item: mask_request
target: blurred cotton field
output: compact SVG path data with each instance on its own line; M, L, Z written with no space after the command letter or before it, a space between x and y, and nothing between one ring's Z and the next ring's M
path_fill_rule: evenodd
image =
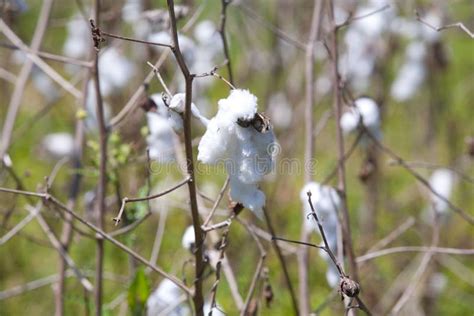
M0 0L0 265L0 315L331 315L352 314L383 315L471 315L474 296L474 106L474 7L472 1L408 0L272 0L102 0L62 1Z

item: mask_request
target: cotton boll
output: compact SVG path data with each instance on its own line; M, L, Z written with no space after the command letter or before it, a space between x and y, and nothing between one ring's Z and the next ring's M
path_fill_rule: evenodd
M423 82L425 77L425 67L422 62L416 61L410 61L404 64L403 64L398 73L395 80L392 85L390 91L391 95L395 100L399 102L403 102L408 100L415 95L419 88Z
M453 190L455 179L455 174L451 170L447 169L436 169L432 174L429 180L429 184L434 191L446 199L450 199ZM449 208L448 202L447 203L437 196L434 193L430 192L430 197L432 205L435 211L439 214L443 214L447 212Z
M353 111L348 111L342 114L340 121L340 124L343 132L347 134L353 131L357 128L359 121L360 116L357 112Z
M117 90L125 87L133 76L135 71L134 65L129 61L115 48L108 48L99 58L99 75L101 86L101 92L103 96L108 96L112 94Z
M300 193L300 198L303 205L304 213L306 215L313 213L310 205L309 205L307 192L311 191L311 200L317 215L323 226L326 236L332 240L336 240L337 232L337 213L341 203L340 198L335 189L331 187L322 185L316 182L310 182L304 186ZM313 219L304 223L308 224L307 228L313 230L317 230L317 226Z
M127 0L122 8L122 18L125 22L129 23L133 23L139 20L143 9L140 0Z
M159 115L158 113L148 112L147 117L148 126L151 134L147 136L147 140L149 151L150 158L159 162L164 163L174 162L175 158L174 133L171 125L167 118Z
M185 293L174 283L168 279L164 279L159 285L156 290L152 292L147 301L147 316L153 316L157 315L168 307L174 305ZM185 303L182 303L177 306L171 311L166 315L175 316L184 316L191 315L189 308Z
M370 98L363 97L358 99L354 101L354 107L352 108L341 116L340 123L343 132L348 133L356 130L359 123L362 119L362 124L373 134L377 137L380 135L380 117L379 110L378 106L374 100Z
M219 304L215 304L218 306L211 308L211 302L208 301L204 303L203 309L204 315L209 315L209 314L212 310L212 315L215 316L225 316L226 314L222 312L220 306L219 308Z
M182 246L184 249L191 250L195 243L195 238L194 227L192 226L188 226L183 235L182 240Z
M285 129L289 127L291 123L292 119L292 109L287 98L283 93L279 92L270 96L268 103L268 112L270 116L275 127Z
M86 57L92 46L92 40L90 28L88 22L83 19L81 15L77 14L67 23L67 37L63 47L63 51L66 56L78 59Z
M265 203L265 194L258 189L258 183L262 180L264 175L269 173L272 169L274 158L270 149L275 142L273 131L259 132L252 126L243 127L238 124L239 120L248 121L254 119L257 109L257 98L245 90L233 90L228 98L220 100L218 113L208 123L206 132L201 139L198 149L198 160L204 163L214 164L220 162L224 162L230 178L230 195L232 200L241 203L259 216Z
M73 154L74 146L74 139L72 135L67 133L55 133L53 134L49 134L44 137L41 143L42 147L47 151L47 153L56 158L61 158L70 156Z
M35 67L32 72L31 77L32 75L32 80L35 87L45 98L48 102L52 102L58 98L59 96L58 90L52 80L41 70Z
M178 40L181 52L183 53L183 56L188 66L192 65L195 61L195 54L196 46L193 40L186 36L178 33ZM148 41L153 42L170 45L173 45L173 41L169 33L165 31L161 31L150 35L149 34ZM164 47L153 45L152 47L157 50L161 51Z
M88 84L86 101L86 105L87 117L85 122L87 128L91 131L96 131L98 126L97 109L97 100L94 80L90 80ZM107 102L103 102L104 118L106 125L111 116L111 110L110 106Z
M196 39L200 45L211 45L220 38L215 25L212 21L208 20L204 20L197 24L195 27L193 34Z

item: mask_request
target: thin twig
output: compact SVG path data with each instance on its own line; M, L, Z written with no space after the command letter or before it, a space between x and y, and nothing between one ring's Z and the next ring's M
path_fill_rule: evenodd
M125 205L130 202L138 202L151 200L168 194L181 187L189 182L191 178L189 176L177 184L170 188L156 194L150 195L151 196L132 198L124 197L122 200L121 206L117 217L114 218L115 223L116 227L120 221L125 208Z
M463 23L459 22L442 26L438 27L432 25L426 21L423 20L418 12L419 11L415 11L416 19L418 21L435 31L440 32L440 31L452 28L458 28L465 32L469 37L474 39L474 33L467 28Z
M203 234L201 230L200 219L197 201L194 171L191 124L191 116L192 88L193 78L187 66L181 51L178 38L178 33L173 0L167 0L173 44L172 51L180 68L185 81L185 110L183 118L185 150L186 156L187 173L191 179L188 182L188 186L192 219L194 230L196 247L195 251L195 278L194 283L195 289L193 299L195 311L198 316L203 316L203 308L204 304L202 288L202 273L204 272L205 264L203 258Z
M299 315L298 308L298 303L294 289L291 281L286 263L279 246L276 240L272 240L272 245L276 253L284 274L286 285L288 289L292 302L293 312L294 310L295 315ZM272 224L266 207L263 207L263 211L265 218L266 223L270 232L271 236L276 236L276 234Z
M227 8L229 4L230 4L232 0L221 0L222 10L221 8L220 22L219 33L222 41L224 53L224 55L226 59L226 65L230 82L232 87L234 84L234 82L231 62L226 34L226 32Z

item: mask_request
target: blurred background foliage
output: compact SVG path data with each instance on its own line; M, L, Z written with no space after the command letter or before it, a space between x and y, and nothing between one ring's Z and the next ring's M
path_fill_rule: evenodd
M366 95L378 100L382 113L382 142L406 160L456 168L472 179L474 167L468 153L474 137L474 41L458 28L440 32L435 44L428 44L428 55L433 55L436 48L444 55L424 58L425 79L408 100L396 101L389 92L405 57L405 49L411 40L392 31L381 32L377 38L375 66L364 89L353 89L354 97ZM304 145L304 52L279 38L267 25L273 25L301 43L308 39L313 0L236 1L228 7L227 34L236 87L248 89L259 98L259 108L271 117L284 109L272 109L272 95L282 93L287 99L285 106L290 107L291 120L288 126L274 126L281 148L278 159L293 158L303 161ZM429 245L430 224L423 219L423 213L429 204L428 192L407 172L382 153L378 154L377 212L375 231L367 237L360 215L368 202L368 186L358 177L367 155L360 146L346 163L349 210L356 255L361 255L411 216L416 223L389 246ZM59 97L50 104L30 80L24 92L9 151L13 168L27 190L34 191L44 186L45 179L59 160L44 152L43 139L47 134L61 132L73 134L80 102L56 87ZM148 258L152 248L160 215L167 208L166 227L157 264L191 284L192 268L182 265L193 256L181 246L181 237L191 221L186 188L182 187L170 196L151 202L153 214L135 230L117 238ZM139 109L132 113L109 141L110 163L116 168L109 171L107 231L115 231L112 220L121 205L116 198L117 187L123 196L142 196L146 194L146 141L140 130L146 123L146 115ZM32 221L17 236L0 246L0 292L57 273L59 258L36 221ZM453 256L456 265L445 265L438 255L431 263L426 278L435 273L441 273L444 286L433 301L427 290L416 295L425 315L466 315L472 313L474 274L472 256ZM123 253L106 242L104 309L106 316L129 310L120 302L137 302L145 294L136 288L156 287L162 278L153 273L135 275L136 265ZM267 204L278 235L293 239L299 239L302 219L299 192L304 184L304 170L287 174L271 174L262 186L267 198ZM330 114L329 120L316 137L315 158L317 162L315 180L322 181L336 165L337 156L332 92L317 82L320 78L330 80L330 63L322 45L318 42L315 64L316 102L314 106L315 122ZM401 272L420 256L415 253L402 253L377 258L360 267L362 294L368 305L384 313L394 304L394 298L382 307L378 305L387 294ZM443 23L464 22L468 28L474 29L474 5L470 0L445 1L403 0L391 4L394 15L412 22L427 32L436 32L416 21L415 9L422 13L438 9ZM147 61L156 61L160 53L139 44L109 38L102 47L117 46L136 68L126 85L107 99L113 115L119 112L150 70ZM228 254L242 293L249 287L259 256L258 250L245 228L234 222L230 230ZM0 315L48 315L54 312L54 290L50 284L0 301ZM41 51L59 54L68 35L66 26L69 20L78 18L78 2L88 7L87 1L55 1ZM311 309L327 304L320 315L340 315L344 308L337 296L327 301L331 291L325 279L326 263L311 249L310 256ZM265 306L259 289L260 315L284 315L292 313L291 303L279 263L269 243L265 242L269 255L266 262L274 295L272 305ZM83 180L76 210L85 217L89 216L86 192L94 190L98 180L97 163L97 133L86 133L87 141L83 158ZM474 248L473 227L454 213L442 224L439 245L444 247ZM4 20L25 43L31 43L42 1L28 0L28 10L20 13L4 12ZM4 234L29 213L24 208L29 201L23 197L0 193L0 235ZM125 1L103 1L101 28L111 33L134 37L133 23L123 21L121 11ZM93 298L87 297L76 278L70 276L67 280L65 315L86 315L92 311ZM92 281L95 262L95 242L75 233L69 253ZM209 19L219 25L221 5L218 0L198 1L188 0L189 14L178 23L181 27L196 10L200 10L198 21ZM461 179L456 182L451 201L473 215L474 196L472 180ZM180 172L171 164L167 169L154 162L160 171L151 174L152 191L167 188L181 179ZM228 88L220 79L213 80L202 96L210 106L204 112L209 118L216 112L218 99L228 96ZM59 171L50 190L62 201L67 201L70 178L75 171L67 162ZM202 192L214 199L225 179L225 173L198 175L197 184ZM218 302L229 315L236 314L227 282L222 278L217 296ZM14 86L6 80L0 80L0 119L4 121ZM0 46L0 67L16 75L23 64L12 63L14 50ZM160 70L173 91L178 91L175 60L170 55ZM147 206L143 204L127 205L127 219L132 222L143 216ZM63 222L56 213L45 208L42 214L59 235ZM337 0L335 5L348 12L368 4L364 1ZM290 254L286 256L295 288L297 283L296 255ZM68 72L62 63L47 61L53 68L69 80L78 74ZM1 187L15 187L16 183L5 169L0 174ZM143 0L147 9L166 9L165 0ZM264 229L266 225L245 210L240 216ZM341 30L339 39L341 54L346 52L345 35L353 24ZM161 93L161 85L153 78L148 88L149 93ZM428 179L432 169L420 167L419 172ZM195 123L194 136L200 137L204 130ZM347 135L346 148L354 141L355 135ZM211 277L205 282L206 290L210 288L215 278ZM214 64L220 65L226 58L221 53ZM422 288L427 289L430 280L423 280ZM311 241L319 243L319 235L314 234ZM228 77L223 66L218 73ZM75 86L82 91L82 79ZM1 43L9 43L2 35ZM221 208L227 209L225 198Z

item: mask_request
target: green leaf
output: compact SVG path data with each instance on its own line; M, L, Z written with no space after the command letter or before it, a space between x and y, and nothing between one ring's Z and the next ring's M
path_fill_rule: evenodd
M135 276L129 288L128 293L128 304L132 315L139 316L146 315L146 304L148 297L150 294L150 285L146 275L143 268L138 268L135 274Z

